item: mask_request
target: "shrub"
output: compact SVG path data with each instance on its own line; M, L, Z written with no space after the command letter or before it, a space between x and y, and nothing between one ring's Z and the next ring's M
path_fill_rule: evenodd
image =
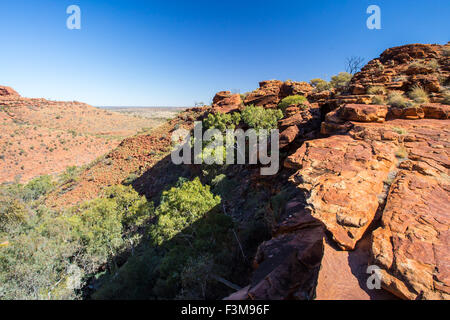
M8 233L14 230L21 224L25 222L28 216L28 211L25 205L20 201L10 197L4 196L0 198L0 233Z
M406 148L402 146L396 151L395 156L400 159L407 159L408 157L408 152Z
M405 135L409 133L408 132L406 129L398 127L392 127L392 130L397 133L401 135Z
M319 78L315 78L310 81L311 86L312 86L319 92L320 92L331 89L331 87L330 83L325 80Z
M421 86L415 85L409 93L409 97L415 102L418 103L425 103L429 102L428 94L427 93Z
M76 255L79 244L72 240L69 226L63 219L49 213L43 213L38 216L30 216L22 225L20 232L10 238L10 245L6 248L0 249L0 299L77 299L76 290L81 288L83 271L71 263L70 258Z
M330 83L333 88L342 89L347 87L351 80L353 76L350 73L346 72L341 72L337 75L332 77Z
M402 108L406 108L410 106L411 106L411 102L405 97L401 91L393 91L388 94L388 105L390 105L394 107Z
M127 186L132 184L138 177L139 179L139 176L135 173L131 173L122 183L122 184Z
M443 104L450 105L450 90L447 90L443 92L443 98L442 102Z
M55 185L51 176L47 175L43 175L32 180L24 187L23 194L23 198L25 201L36 200L50 192L54 187Z
M239 124L241 120L241 115L236 112L232 114L215 113L215 114L210 113L205 120L204 118L203 125L207 128L205 129L215 128L225 132L226 129L230 129L233 130Z
M163 192L162 201L156 212L158 219L157 225L152 228L151 235L156 244L160 244L164 241L170 239L182 230L190 225L220 204L221 198L212 194L209 186L203 186L198 178L191 181L186 182L177 188L171 188L170 190Z
M439 68L439 64L437 60L435 59L430 60L427 64L427 66L433 70L434 71L435 71Z
M370 95L385 95L387 92L385 87L383 86L372 86L368 88L367 93Z
M76 166L70 166L60 175L59 180L60 178L60 183L63 184L72 183L77 181L78 175L80 171L80 169Z
M71 226L74 239L82 244L83 249L79 259L83 268L89 272L93 272L101 265L108 262L108 258L115 255L127 246L127 241L135 229L143 224L144 220L151 217L153 213L153 205L147 202L144 196L139 196L130 186L115 186L105 190L104 197L87 202L74 209L73 214L67 218Z
M422 61L418 61L416 60L409 63L408 68L409 69L426 69L428 68L426 64Z
M306 108L306 103L308 103L308 101L304 96L298 95L291 95L293 96L284 97L286 98L282 99L278 106L284 113L285 109L291 105L298 105L301 107Z
M250 105L245 108L242 112L242 119L248 126L257 130L262 129L272 129L277 128L278 119L279 121L283 116L282 110L276 109L266 109L260 106L256 106Z
M150 242L141 255L131 257L118 273L109 275L105 278L104 285L94 294L93 299L118 298L130 298L139 299L153 297L169 299L178 298L182 299L217 298L224 294L222 285L214 286L214 280L212 275L221 275L226 277L223 271L231 259L230 244L232 240L230 230L233 226L231 218L223 214L219 205L221 201L220 197L212 195L209 186L203 185L197 177L191 181L184 179L180 180L176 187L164 192L162 198L160 206L156 209L157 218L150 230Z
M385 105L386 103L385 97L381 95L377 95L373 97L372 96L371 102L372 104L381 105Z

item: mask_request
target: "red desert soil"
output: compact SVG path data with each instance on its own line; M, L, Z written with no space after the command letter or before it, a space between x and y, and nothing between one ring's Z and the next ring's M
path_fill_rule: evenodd
M25 183L34 177L45 174L55 174L63 171L69 166L81 166L87 164L116 147L124 138L135 134L139 131L156 127L162 121L145 118L140 118L100 109L80 102L61 102L38 99L23 98L11 88L0 86L0 183L18 180Z

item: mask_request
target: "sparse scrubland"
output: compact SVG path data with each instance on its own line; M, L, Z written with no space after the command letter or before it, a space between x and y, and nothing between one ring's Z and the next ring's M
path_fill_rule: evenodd
M18 180L0 185L0 299L222 299L230 296L242 299L449 299L446 260L449 250L442 230L448 229L448 138L449 134L448 45L408 45L389 49L354 75L340 72L328 82L320 79L304 82L269 80L261 82L259 88L245 95L222 91L215 96L212 105L183 111L153 130L143 130L122 140L89 163L77 166L67 164L56 174L39 176L25 183ZM218 135L224 135L227 129L280 129L280 170L271 176L260 175L261 165L175 164L171 161L172 133L181 128L192 132L196 121L201 121L204 131L216 127ZM0 133L7 146L0 151L0 164L13 150L24 157L39 146L24 144L23 132L14 130ZM34 131L47 155L59 151L60 145L48 144L37 122L24 124L7 107L3 109L4 121ZM370 291L364 285L368 277L366 268L375 263L383 273L382 290ZM72 127L67 131L55 127L53 132L63 146L80 133ZM96 145L95 133L82 137ZM51 121L69 121L59 114ZM16 167L25 166L18 159ZM204 142L203 151L210 146Z

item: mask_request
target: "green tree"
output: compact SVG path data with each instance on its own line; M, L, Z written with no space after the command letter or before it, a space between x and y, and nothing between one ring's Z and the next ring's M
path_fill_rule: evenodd
M251 128L253 128L257 130L262 129L272 129L277 128L278 121L283 117L282 111L278 109L266 109L260 106L248 105L242 112L242 118L245 123Z
M346 72L340 72L339 74L332 77L330 83L333 88L342 89L347 87L351 80L353 76L350 73Z
M331 89L331 84L325 80L319 78L315 78L310 81L310 84L319 92L320 92Z
M167 191L163 192L162 201L156 212L158 219L158 223L151 229L151 236L154 242L159 245L172 238L181 231L202 217L208 212L212 210L220 204L221 200L219 196L214 196L210 191L210 186L203 186L198 177L192 181L185 182L178 188L174 187Z

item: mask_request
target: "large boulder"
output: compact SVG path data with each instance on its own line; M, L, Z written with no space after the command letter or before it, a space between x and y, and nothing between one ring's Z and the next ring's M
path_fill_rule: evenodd
M213 103L212 108L213 108L213 112L218 112L227 113L238 110L241 106L242 102L241 98L239 94L233 94L232 95L230 91L222 91L217 93L213 99Z
M389 109L384 105L375 105L353 104L349 104L344 106L340 109L340 113L339 115L342 120L354 121L361 122L384 122Z
M269 108L275 108L278 104L280 100L279 96L281 87L284 82L277 80L269 80L267 81L263 81L259 83L260 88L256 90L247 95L243 103L246 105L254 104L253 105L261 106Z

